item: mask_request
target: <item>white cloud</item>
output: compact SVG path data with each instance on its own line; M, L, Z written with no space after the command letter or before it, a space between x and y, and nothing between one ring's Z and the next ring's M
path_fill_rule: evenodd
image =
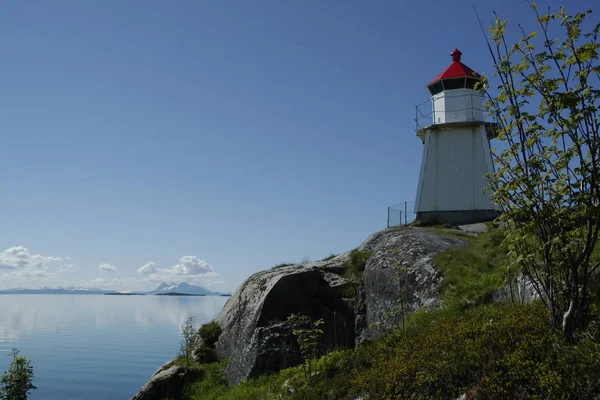
M108 263L101 263L99 266L99 270L101 271L110 272L116 270L116 266L114 266Z
M140 274L146 275L150 274L158 272L157 271L157 264L153 262L148 262L137 270L137 273Z
M120 291L128 290L132 290L132 289L140 286L140 280L133 277L125 278L122 279L116 278L97 277L95 278L84 282L78 283L82 286L92 288L122 290Z
M64 261L64 257L46 256L38 254L32 254L25 246L14 246L0 252L0 288L6 288L20 286L34 287L43 285L49 282L55 281L57 276L57 272L49 272L49 267L57 263Z
M48 270L48 264L63 261L63 258L51 256L43 256L39 254L32 254L28 249L23 246L13 246L0 253L0 270L7 270L11 271L22 270Z
M59 267L57 271L59 273L63 273L72 271L74 269L74 265L72 264L67 264Z
M75 269L72 257L59 257L34 254L27 248L23 246L14 246L0 252L0 289L20 287L33 288L40 286L56 287L61 286L84 286L118 290L131 290L135 291L144 290L152 290L161 282L186 283L203 286L209 288L217 284L224 283L221 276L215 272L210 264L195 256L182 256L177 263L169 268L159 268L155 262L149 262L137 269L137 277L131 277L120 279L110 279L99 277L91 280L79 278L72 273ZM98 271L107 272L115 271L117 267L109 263L103 262L98 267ZM78 268L78 274L85 272Z
M152 262L147 263L136 271L139 274L146 275L145 282L172 282L179 283L183 282L205 286L209 287L217 283L224 283L220 280L221 276L215 272L210 264L196 256L184 256L179 259L179 263L174 265L170 268L157 268L156 264Z
M171 269L175 274L180 275L199 275L208 273L212 271L212 266L205 261L200 259L195 256L185 256L179 259L180 263L173 266Z

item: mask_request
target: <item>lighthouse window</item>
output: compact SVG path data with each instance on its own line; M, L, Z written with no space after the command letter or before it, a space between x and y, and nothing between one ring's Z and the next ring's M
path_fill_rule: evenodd
M444 89L446 90L461 89L465 87L465 78L461 77L461 78L446 79L443 81Z
M475 86L477 82L477 79L468 77L470 78L466 78L466 88L469 89L475 89Z
M428 89L431 95L435 95L443 91L442 81L438 81L432 84L433 85L428 86Z

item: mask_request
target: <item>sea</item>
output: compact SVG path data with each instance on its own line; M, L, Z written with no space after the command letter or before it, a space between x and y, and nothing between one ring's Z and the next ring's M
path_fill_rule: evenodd
M16 348L30 361L34 371L33 384L38 388L30 393L29 400L117 400L130 399L162 364L174 358L179 350L181 335L181 327L191 316L195 327L214 319L229 297L221 296L126 296L47 294L0 294L0 374L8 369L12 356L11 349Z

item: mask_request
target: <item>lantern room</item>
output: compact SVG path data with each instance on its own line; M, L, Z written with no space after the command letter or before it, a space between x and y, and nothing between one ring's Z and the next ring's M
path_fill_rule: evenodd
M431 95L433 124L439 124L456 122L477 121L484 121L484 114L482 104L482 95L475 89L477 82L481 79L480 75L461 62L462 53L458 49L454 49L451 55L452 59L452 63L429 83L428 82L427 87Z

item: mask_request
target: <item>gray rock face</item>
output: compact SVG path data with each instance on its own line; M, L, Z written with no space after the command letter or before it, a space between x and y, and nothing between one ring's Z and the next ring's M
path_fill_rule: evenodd
M177 399L181 398L184 385L186 379L192 379L197 377L198 371L186 373L184 368L175 365L174 360L166 363L155 372L150 379L131 400L162 400L168 398Z
M390 317L390 313L397 310L400 290L404 289L407 310L414 311L421 307L436 307L440 301L436 297L440 284L440 278L430 262L436 254L446 250L466 246L466 242L454 238L439 236L423 228L390 228L372 235L358 248L362 251L371 251L372 255L367 262L362 281L357 283L357 298L346 298L345 288L350 282L343 276L350 253L343 254L331 260L303 265L297 265L259 272L251 277L233 294L216 319L224 330L216 346L219 358L229 360L225 373L229 383L234 384L263 373L299 364L301 360L295 339L288 328L281 323L292 313L307 315L314 320L324 318L321 348L342 347L351 347L365 340L378 336L380 330L368 326L375 323L384 328L398 321L399 316ZM405 280L398 281L398 273L394 266L406 267Z
M322 348L337 346L353 347L354 338L354 322L353 299L344 299L343 294L348 281L339 274L343 271L344 257L340 256L330 261L285 267L261 272L250 277L230 298L218 316L216 320L224 330L216 346L219 357L230 359L225 371L228 383L233 384L265 372L274 371L300 363L301 359L290 329L281 325L291 313L306 315L313 320L324 318Z
M424 228L405 228L400 230L396 229L387 229L364 243L360 248L372 252L372 256L368 259L363 276L365 313L362 328L356 335L356 344L381 336L390 327L402 321L402 308L407 312L413 312L421 308L435 308L440 306L441 302L437 296L441 283L441 277L432 265L433 258L441 252L467 246L466 242L460 239L438 235Z

